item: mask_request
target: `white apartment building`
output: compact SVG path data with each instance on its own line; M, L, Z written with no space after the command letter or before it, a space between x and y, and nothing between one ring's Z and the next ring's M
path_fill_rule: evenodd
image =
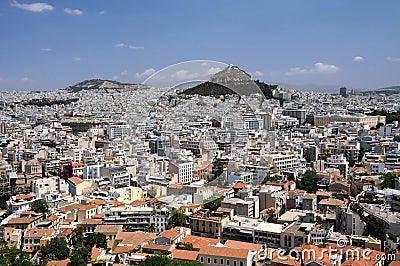
M88 165L83 168L83 179L96 179L100 177L100 170L102 166L100 165Z
M110 124L112 125L107 125L107 136L109 139L120 138L130 135L131 129L130 125L124 124Z
M292 169L300 166L300 162L299 158L297 154L293 152L280 152L278 153L266 154L261 156L267 163L268 164L270 168L274 168L278 170L281 170Z
M189 161L178 161L176 162L170 162L169 167L169 173L173 174L177 174L177 180L174 180L178 183L186 184L191 182L193 181L194 169L194 163Z

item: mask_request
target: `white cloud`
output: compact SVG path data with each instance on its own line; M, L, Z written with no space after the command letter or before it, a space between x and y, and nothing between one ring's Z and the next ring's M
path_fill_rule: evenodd
M15 0L13 0L11 3L12 6L23 9L28 11L35 12L45 12L54 10L54 7L51 5L46 3L42 3L38 2L39 3L25 4L21 4L19 3Z
M123 76L128 75L128 71L126 70L124 70L119 74Z
M41 48L40 50L44 52L50 52L53 50L50 48Z
M137 79L138 77L138 79L150 76L156 72L157 71L153 68L148 68L150 69L147 69L141 73L136 73L135 75Z
M128 46L124 43L119 43L115 45L115 47L119 48L123 48Z
M302 74L310 73L310 71L306 69L303 69L299 67L293 67L295 68L290 68L288 72L285 73L285 75L289 76L293 75Z
M99 15L103 15L106 14L106 11L104 10L98 12Z
M177 71L173 74L172 75L173 78L180 79L180 80L193 79L197 78L199 75L196 73L191 73L187 70L183 69L178 71Z
M385 59L389 62L400 62L400 57L395 57L389 56Z
M353 61L357 62L361 62L365 60L364 57L360 56L355 56L353 59Z
M221 71L221 68L217 67L212 67L208 69L207 74L209 75L213 75Z
M122 43L118 43L114 45L116 46L114 47L121 48L127 48L135 50L142 50L145 48L141 46L128 45L130 44Z
M129 45L128 48L131 49L138 50L142 50L145 48L141 46L139 46Z
M33 82L33 80L28 77L22 77L21 80L23 82Z
M75 57L73 57L73 61L77 62L82 60L81 59L81 58L77 56Z
M64 11L66 13L72 15L82 15L83 13L84 12L78 9L65 8Z
M204 62L200 64L202 67L208 66L208 63Z
M253 75L253 76L257 76L260 77L264 76L264 73L260 71L259 72L258 70L254 72Z
M334 65L325 64L325 63L324 63L319 62L315 63L313 68L307 69L298 67L290 68L288 72L285 73L285 75L290 76L300 74L320 73L336 73L340 71L340 68Z
M340 68L334 65L325 64L320 62L318 62L314 64L314 69L313 67L312 72L327 73L335 73L341 70L340 69Z

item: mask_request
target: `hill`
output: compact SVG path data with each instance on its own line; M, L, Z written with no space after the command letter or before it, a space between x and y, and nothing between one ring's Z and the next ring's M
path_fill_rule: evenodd
M107 80L97 79L93 79L91 80L86 80L84 81L68 87L65 89L68 91L74 92L78 92L83 90L108 89L123 90L136 89L140 87L142 85L137 84L123 83L117 81Z
M205 82L193 87L183 91L179 94L190 95L197 95L218 97L222 95L231 94L249 95L253 93L259 93L260 91L264 94L267 99L273 98L273 90L277 89L277 85L271 85L261 82L257 80L253 81L250 75L244 71L237 67L233 66L228 66L228 67L217 73L210 78L210 81Z

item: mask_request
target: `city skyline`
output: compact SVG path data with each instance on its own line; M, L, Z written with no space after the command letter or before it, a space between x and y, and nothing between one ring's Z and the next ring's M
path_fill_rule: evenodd
M282 1L278 3L257 1L250 4L236 1L170 2L142 2L120 1L111 4L107 1L86 2L78 1L53 1L11 0L0 2L0 27L5 37L1 43L2 57L0 64L0 91L11 90L46 90L66 87L86 79L96 78L117 80L123 82L140 83L156 72L170 65L185 61L203 59L237 65L251 74L253 78L287 87L338 91L340 86L361 89L371 89L399 85L400 53L397 44L400 38L398 13L400 5L397 1L387 1L383 4L371 1L338 1L332 2L308 1ZM181 71L179 75L194 75L189 71Z

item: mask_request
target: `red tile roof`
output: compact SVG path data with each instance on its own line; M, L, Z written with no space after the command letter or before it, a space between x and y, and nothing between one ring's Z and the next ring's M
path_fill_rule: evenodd
M173 249L172 252L172 258L174 259L178 259L188 261L196 261L199 253L198 251L191 251L187 250Z
M262 249L262 245L258 244L256 244L244 242L232 240L227 240L224 245L226 247L235 248L239 248L254 251L259 251Z
M199 255L205 255L223 257L245 259L247 258L249 254L249 250L235 248L221 247L210 246L207 246L200 248Z
M74 177L69 178L68 180L74 184L74 185L78 185L82 183L83 181L83 179L74 176Z

